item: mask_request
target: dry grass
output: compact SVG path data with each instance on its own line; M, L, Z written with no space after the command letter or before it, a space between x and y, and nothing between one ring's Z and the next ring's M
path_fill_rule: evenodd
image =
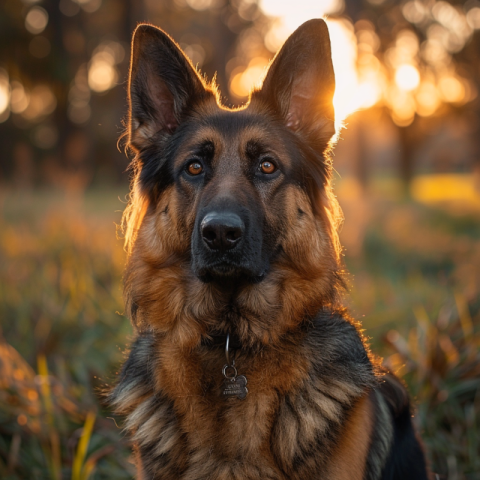
M0 226L0 298L1 326L0 349L0 477L7 479L60 479L85 480L89 478L132 478L132 468L128 461L129 451L122 438L121 431L103 410L96 392L114 372L122 358L121 351L131 330L128 320L122 316L121 281L124 258L121 243L115 239L115 223L121 216L114 211L123 207L112 191L111 196L92 193L85 200L67 199L59 195L39 194L28 198L29 193L10 195L3 198Z

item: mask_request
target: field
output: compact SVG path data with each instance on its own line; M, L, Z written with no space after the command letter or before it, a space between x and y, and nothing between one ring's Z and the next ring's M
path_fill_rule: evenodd
M121 187L88 192L84 197L66 197L61 193L22 191L0 193L0 479L131 479L134 474L127 443L122 434L120 420L114 419L101 403L101 389L114 378L132 329L122 313L121 280L124 258L122 243L116 235L126 190ZM467 210L427 205L413 201L402 201L380 193L366 197L354 195L346 183L339 185L339 196L347 219L341 236L345 245L345 260L350 273L350 290L346 298L354 315L362 321L375 351L384 356L384 362L405 378L416 403L415 418L426 444L434 470L453 480L480 479L480 233L479 210L475 205Z

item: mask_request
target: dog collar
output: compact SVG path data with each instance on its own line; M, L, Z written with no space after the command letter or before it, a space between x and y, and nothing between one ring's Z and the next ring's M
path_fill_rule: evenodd
M227 340L227 335L229 338L229 349L233 350L237 350L241 348L241 342L239 337L235 334L213 334L208 337L203 337L201 343L203 346L214 347L220 347L225 348Z

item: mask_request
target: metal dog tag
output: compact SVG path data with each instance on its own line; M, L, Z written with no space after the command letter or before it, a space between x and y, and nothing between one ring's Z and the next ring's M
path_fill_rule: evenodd
M228 398L235 397L242 400L246 398L248 391L247 386L247 378L243 375L237 375L237 371L234 365L230 365L232 366L226 364L223 368L222 372L224 376L223 389L223 396ZM233 376L228 376L227 371L229 369L233 370Z

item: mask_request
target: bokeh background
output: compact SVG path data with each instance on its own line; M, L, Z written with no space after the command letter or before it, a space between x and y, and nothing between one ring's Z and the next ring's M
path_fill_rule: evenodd
M362 320L373 347L408 384L416 403L415 420L425 441L434 470L449 479L480 479L480 31L480 1L384 0L3 0L0 4L0 478L5 479L127 479L135 476L128 443L122 434L121 425L101 403L100 392L114 378L132 330L122 310L121 279L125 256L116 232L128 191L127 157L116 147L126 109L126 85L131 33L138 22L147 21L166 29L208 78L216 77L226 106L245 103L250 88L261 80L268 62L289 34L305 20L326 15L331 36L337 82L335 102L340 138L334 158L336 191L346 216L341 236L351 285L346 300L356 318Z

